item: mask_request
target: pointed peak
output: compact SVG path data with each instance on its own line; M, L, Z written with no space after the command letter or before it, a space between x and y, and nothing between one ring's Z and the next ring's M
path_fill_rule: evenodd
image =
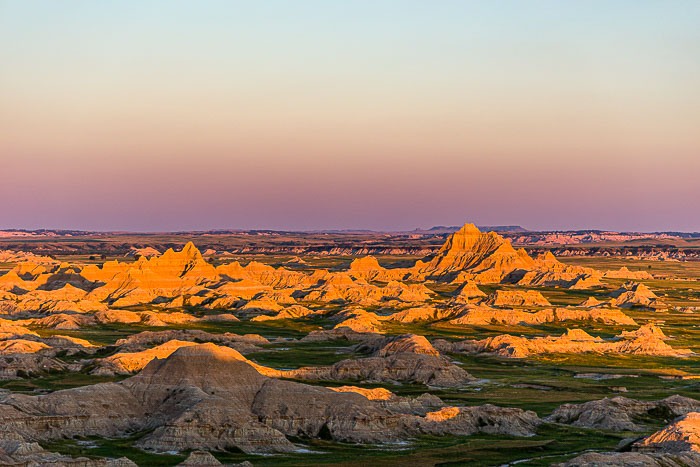
M197 247L190 240L183 248L180 252L188 257L197 257L201 256L201 254Z
M465 225L460 229L458 233L462 234L466 234L473 235L481 234L480 230L477 228L475 224L471 223L465 223Z

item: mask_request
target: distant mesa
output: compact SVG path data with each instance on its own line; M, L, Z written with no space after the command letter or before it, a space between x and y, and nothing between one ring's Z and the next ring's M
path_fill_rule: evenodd
M487 226L481 225L476 227L481 231L507 232L518 233L524 233L530 231L519 225L505 225ZM412 232L419 233L423 233L421 232L436 234L453 233L458 231L463 227L459 226L434 226L428 229L417 228Z

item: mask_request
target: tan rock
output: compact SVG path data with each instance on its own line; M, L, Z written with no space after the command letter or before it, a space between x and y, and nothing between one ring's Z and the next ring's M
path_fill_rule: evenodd
M662 400L654 401L641 401L620 396L591 401L581 404L564 404L558 407L545 421L556 423L569 424L589 428L619 431L644 431L645 427L639 424L638 420L644 418L652 419L660 417L653 415L666 413L673 417L683 415L700 409L700 401L680 396L672 396Z
M171 340L153 348L137 352L121 352L97 361L100 370L95 374L105 374L105 370L112 373L123 374L128 374L137 372L143 369L152 360L157 358L162 359L166 358L179 348L187 346L196 345L194 342L186 341Z
M412 307L402 311L393 314L386 317L386 320L391 321L395 321L405 323L411 323L421 321L435 321L451 317L457 312L453 309L449 308L438 308L427 304L426 306Z
M666 452L676 452L689 451L700 452L700 413L696 411L685 414L676 420L668 426L636 443L634 447L641 450L654 450Z
M540 292L532 290L497 290L486 298L483 303L487 305L503 307L516 306L552 306L549 302Z
M406 269L387 269L381 266L375 257L371 256L365 256L365 257L354 259L350 265L348 272L352 277L362 279L366 281L372 281L389 282L395 280L402 280L407 273Z
M272 315L260 315L252 318L251 321L266 321L270 320L293 319L297 319L319 314L317 312L309 309L303 306L299 305L294 305L285 308Z
M633 272L629 270L625 265L618 270L609 270L604 273L602 277L609 278L622 279L645 280L652 280L653 276L646 271L641 271L643 270Z
M432 345L441 352L491 353L499 356L520 358L535 355L553 353L583 353L592 352L606 354L648 355L682 357L693 353L687 349L675 349L671 347L662 340L652 335L645 335L628 339L621 335L609 342L598 338L594 339L582 330L574 332L568 331L561 336L534 337L530 338L508 335L501 335L480 340L466 340L455 342L450 342L443 340L435 340Z
M397 353L406 352L430 355L439 356L439 352L435 349L425 337L412 334L411 334L390 338L388 342L378 351L377 356L384 357Z

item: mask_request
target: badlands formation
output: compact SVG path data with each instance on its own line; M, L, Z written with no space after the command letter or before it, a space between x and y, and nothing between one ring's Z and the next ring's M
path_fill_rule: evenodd
M208 248L204 255L192 241L177 249L143 242L129 246L126 254L103 257L92 252L52 257L19 251L2 250L0 278L0 465L150 465L395 464L503 465L517 460L525 465L700 465L700 399L698 395L700 331L694 317L700 303L697 269L693 263L610 258L558 259L551 251L516 249L503 236L465 224L425 258L407 254L404 246L383 257L349 256L339 246L335 254L245 255Z

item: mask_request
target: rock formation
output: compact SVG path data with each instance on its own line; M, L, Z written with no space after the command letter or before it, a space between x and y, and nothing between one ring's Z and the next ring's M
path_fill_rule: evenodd
M528 307L537 306L552 306L549 302L540 292L532 290L522 291L524 290L498 290L487 297L483 303L487 305L503 307L520 306Z
M440 340L433 342L433 346L441 352L491 353L498 356L519 358L542 354L555 353L583 353L592 352L604 354L649 355L672 357L679 357L688 356L693 353L687 349L674 349L657 337L647 334L629 339L621 335L616 339L608 341L593 337L581 330L567 330L566 334L556 337L552 336L527 338L505 334L480 340L466 340L455 342Z
M472 279L479 283L490 282L498 282L515 269L530 269L534 267L534 262L524 250L515 251L509 242L494 232L482 233L472 224L465 224L463 228L451 235L435 256L428 262L418 262L414 268L416 272L426 276L442 278L453 276L462 271L467 271L472 274Z
M673 396L657 401L641 401L618 396L617 397L591 401L581 404L564 404L558 407L545 421L557 423L570 424L581 427L619 431L644 431L645 427L636 421L645 417L649 419L661 417L661 421L668 421L663 418L670 419L700 410L700 401L680 396Z
M533 325L566 321L595 322L613 325L636 325L635 321L619 310L595 308L582 309L578 308L561 308L540 310L536 312L508 309L498 309L480 305L468 305L454 310L458 316L450 320L449 324L460 325L487 325L495 323L514 325Z
M610 294L613 298L611 305L619 307L630 307L637 306L651 308L664 308L666 307L650 289L643 284L631 282L627 282L618 289Z
M421 433L469 435L478 432L530 436L541 422L533 412L489 406L447 409L429 413L424 417L394 412L360 394L352 392L341 392L263 376L236 351L211 344L183 346L164 359L154 359L137 375L118 383L106 383L55 392L43 396L9 395L0 402L0 436L29 441L57 439L70 432L75 436L120 436L127 432L149 428L154 430L136 442L141 448L162 451L241 449L246 452L283 452L295 449L286 436L316 437L323 433L338 441L377 443L404 439Z

